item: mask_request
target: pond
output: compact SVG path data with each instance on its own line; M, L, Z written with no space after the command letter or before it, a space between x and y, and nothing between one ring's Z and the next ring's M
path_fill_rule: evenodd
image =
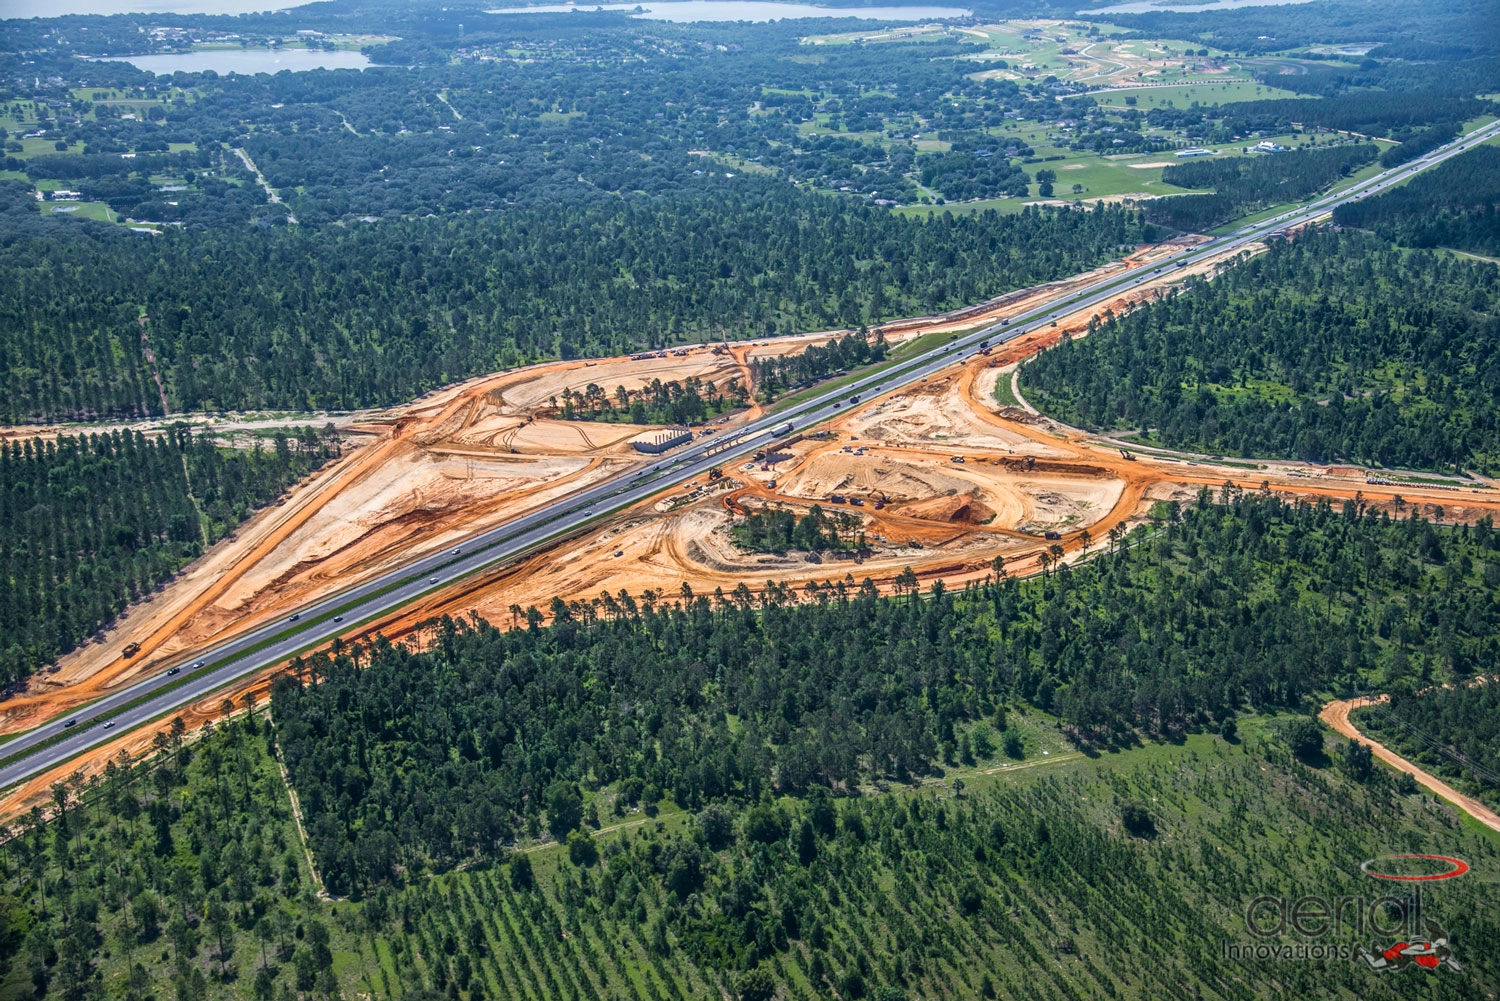
M234 15L284 9L299 6L300 2L277 2L273 0L7 0L1 8L3 18L49 18L72 14L89 14L108 15L130 13L161 14L201 14Z
M612 11L638 11L637 18L680 22L735 21L763 22L787 18L855 18L894 21L914 21L971 16L971 11L960 8L928 6L826 7L800 3L784 3L771 0L672 0L662 3L563 4L492 9L489 13L501 14Z
M300 71L315 69L363 69L372 64L361 52L345 50L329 51L295 48L273 50L268 48L245 48L241 49L205 49L182 53L139 55L107 57L114 61L126 61L140 69L160 75L170 75L176 71L193 72L214 71L222 75L233 73L244 75L263 73L274 74L283 70Z

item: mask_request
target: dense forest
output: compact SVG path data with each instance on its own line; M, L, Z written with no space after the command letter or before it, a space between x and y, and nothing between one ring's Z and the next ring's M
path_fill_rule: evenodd
M383 641L330 659L321 653L275 684L272 703L290 776L299 791L318 868L336 893L386 883L395 874L493 856L506 840L550 828L560 837L577 824L584 791L617 784L649 802L668 796L684 809L877 782L921 779L993 742L1008 705L1030 704L1057 715L1072 740L1085 746L1125 746L1143 737L1175 739L1249 711L1308 708L1317 691L1349 690L1363 678L1383 684L1463 677L1500 668L1500 537L1488 526L1445 530L1415 516L1400 521L1361 507L1289 506L1274 496L1224 494L1225 508L1205 493L1197 505L1164 511L1161 534L1087 564L1023 582L1008 579L951 593L937 584L923 601L911 576L893 601L847 578L798 590L773 583L757 598L743 585L732 594L606 594L589 602L552 603L550 629L537 609L512 609L516 627L504 632L482 622L443 622L429 633L430 651L418 654Z
M149 761L112 766L100 782L59 784L53 799L62 816L44 824L38 811L13 826L0 854L0 975L14 998L382 999L487 1001L496 998L651 999L860 999L1147 996L1183 1001L1196 996L1245 999L1342 993L1382 1001L1409 994L1401 978L1371 974L1356 962L1292 963L1275 979L1245 976L1245 964L1223 954L1221 942L1251 941L1242 913L1254 894L1369 894L1368 881L1351 861L1435 838L1483 872L1493 869L1497 850L1445 807L1382 777L1308 766L1250 722L1233 742L1207 736L1094 762L1058 761L1000 776L960 762L944 784L911 791L765 800L686 813L666 804L593 820L596 795L562 846L520 845L503 864L377 888L361 899L321 900L272 754L279 731L254 714L219 724L200 742L168 730ZM1478 877L1424 889L1423 909L1451 933L1465 974L1435 981L1442 998L1480 1001L1495 985L1500 944L1488 880ZM1367 930L1336 937L1344 947L1376 946Z
M108 625L127 604L151 592L275 495L338 452L337 437L303 428L300 433L277 432L268 447L249 450L218 448L210 436L193 433L184 426L152 438L130 431L0 443L0 684L9 685L67 652Z
M1377 704L1355 710L1352 721L1363 731L1471 795L1495 806L1500 806L1500 687L1494 674L1464 684L1413 691L1410 685L1399 686L1386 705Z
M1372 230L1387 239L1412 247L1446 247L1487 255L1500 255L1500 148L1484 144L1452 158L1412 182L1375 196L1339 206L1334 213L1334 223Z
M1181 195L1147 200L1142 204L1148 220L1182 230L1207 231L1238 217L1271 206L1299 201L1322 191L1376 158L1378 147L1363 143L1258 156L1195 160L1162 168L1162 182L1182 188L1212 188L1212 195Z
M644 346L834 327L951 308L1087 269L1147 236L1149 228L1134 211L1117 208L902 218L876 208L754 183L712 196L554 207L492 216L386 222L373 226L167 233L153 239L99 226L80 234L63 224L0 236L0 422L158 412L161 407L144 353L149 340L172 410L341 409L402 402L437 386L541 358L620 354Z
M880 598L845 581L795 595L624 595L554 608L503 634L483 624L432 623L421 655L383 642L313 659L275 686L272 713L228 714L195 743L177 722L160 732L146 761L113 761L101 779L58 783L50 822L39 807L0 835L0 972L10 996L77 998L446 998L852 999L1130 996L1168 997L1404 996L1403 982L1349 962L1291 963L1278 979L1250 978L1220 944L1251 939L1242 915L1252 896L1370 893L1357 860L1434 841L1474 865L1474 877L1424 889L1423 909L1450 933L1465 974L1436 981L1444 998L1483 998L1496 984L1500 934L1490 906L1497 848L1435 799L1338 745L1329 757L1310 717L1250 718L1254 709L1309 708L1314 692L1368 678L1400 690L1496 670L1500 539L1489 525L1441 529L1425 521L1227 494L1227 507L1206 498L1090 564L1031 579ZM1088 743L1079 712L1109 704L1129 729L1172 739L1082 761L1030 700L1050 704L1074 740ZM273 755L290 769L313 855L308 859ZM1349 948L1385 945L1360 928L1332 939Z
M1291 458L1322 462L1341 459L1396 467L1456 471L1469 464L1488 472L1500 461L1496 386L1500 384L1500 271L1494 265L1426 251L1402 251L1369 234L1320 231L1278 244L1266 253L1121 318L1111 318L1086 338L1061 344L1021 369L1028 399L1057 418L1093 428L1146 429L1151 442L1208 453Z

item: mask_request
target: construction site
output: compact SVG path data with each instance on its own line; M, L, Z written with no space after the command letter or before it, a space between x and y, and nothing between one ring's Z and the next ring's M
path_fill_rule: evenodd
M690 480L519 560L452 582L393 615L357 627L345 640L380 635L420 642L419 625L438 616L481 616L505 628L518 608L598 598L602 592L677 596L685 585L696 593L867 579L886 592L908 568L922 581L959 585L997 572L1026 575L1059 558L1074 563L1111 544L1111 532L1145 520L1155 500L1186 500L1222 485L1384 505L1443 504L1447 520L1469 520L1500 509L1500 490L1454 491L1412 482L1383 482L1365 471L1283 462L1223 462L1139 452L1052 421L1028 408L1017 391L1017 364L1065 336L1086 336L1091 320L1108 311L1121 314L1194 274L1212 275L1226 261L1209 258L1006 343L959 360L938 375L850 406L837 418ZM594 385L608 393L688 378L753 386L752 358L799 352L840 332L821 332L733 345L704 345L618 358L547 363L470 380L385 412L344 422L345 454L263 510L151 597L131 607L100 642L85 644L0 707L0 735L23 732L345 587L361 583L416 555L441 551L589 484L660 461L631 442L662 427L559 419L557 399ZM780 509L800 516L816 507L854 519L864 545L839 552L750 552L736 544L730 528L753 511ZM922 337L981 327L1027 311L1112 271L1147 267L1175 247L1155 245L1100 270L950 314L885 324L881 331L894 350ZM0 817L12 816L43 798L64 773L94 773L117 754L144 754L157 728L146 727L101 745L87 756L9 791ZM189 727L220 714L225 698L264 697L274 670L249 678L182 713ZM764 414L754 402L715 425L724 434Z

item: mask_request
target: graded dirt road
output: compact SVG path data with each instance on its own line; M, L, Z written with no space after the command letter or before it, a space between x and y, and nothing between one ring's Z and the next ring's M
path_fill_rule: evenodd
M1326 724L1340 734L1368 745L1375 756L1397 770L1410 773L1418 783L1457 806L1491 829L1500 831L1500 815L1481 802L1459 792L1445 782L1381 744L1366 736L1355 727L1349 717L1354 708L1374 702L1387 702L1388 696L1382 695L1370 700L1365 698L1331 701L1324 706L1318 717Z

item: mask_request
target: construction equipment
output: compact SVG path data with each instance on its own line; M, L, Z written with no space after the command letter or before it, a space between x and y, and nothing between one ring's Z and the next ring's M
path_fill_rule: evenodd
M1122 459L1129 461L1136 461L1135 456L1129 451L1123 448L1119 449Z
M710 468L707 475L710 482L718 480L724 476L721 467L716 466Z
M140 643L136 642L131 642L126 645L122 651L123 656L127 658L132 657L140 651Z

